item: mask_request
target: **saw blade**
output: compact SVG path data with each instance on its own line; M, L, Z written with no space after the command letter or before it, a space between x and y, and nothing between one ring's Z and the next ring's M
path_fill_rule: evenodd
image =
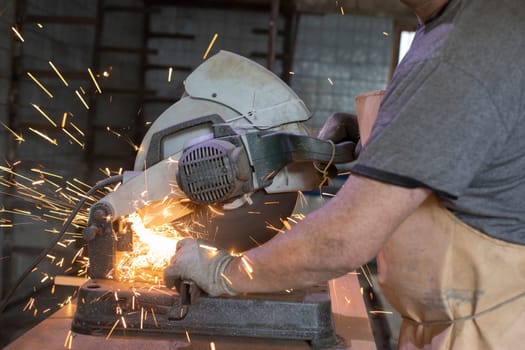
M283 221L293 213L298 196L297 192L267 194L263 191L258 191L251 195L252 204L247 204L237 209L220 211L209 206L198 205L191 216L184 219L187 226L201 238L208 240L211 244L230 251L241 252L255 247L264 243L280 232L284 225Z

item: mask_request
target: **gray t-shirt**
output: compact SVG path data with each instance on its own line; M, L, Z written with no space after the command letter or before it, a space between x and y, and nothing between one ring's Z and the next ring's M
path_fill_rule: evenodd
M511 242L525 244L525 0L452 0L443 11L430 21L419 27L410 51L398 67L382 101L378 117L369 140L353 169L354 173L404 187L429 187L444 200L445 204L459 219L473 227L492 236Z

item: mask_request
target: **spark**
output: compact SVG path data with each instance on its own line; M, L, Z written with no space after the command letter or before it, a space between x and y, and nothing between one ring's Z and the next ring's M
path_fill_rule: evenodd
M143 329L144 313L144 309L145 308L141 307L140 325L140 329Z
M67 130L68 129L62 128L62 131L65 133L75 142L83 149L84 149L84 144L82 143Z
M15 141L19 142L20 143L25 141L25 140L22 136L22 134L19 135L17 134L5 124L2 122L0 122L4 127L5 128L15 137Z
M77 91L79 90L75 90L75 92L78 97L87 110L89 110L89 107L87 103L83 98L79 92Z
M330 79L332 78L327 78L328 82L333 86L334 84L332 80Z
M66 124L67 116L68 115L67 112L64 112L62 119L61 126L61 128L65 128Z
M342 15L346 15L345 14L343 6L340 6L340 10Z
M212 350L216 350L215 345L215 343L214 342L210 342L210 349Z
M72 335L72 331L70 330L69 330L66 337L64 344L63 348L64 346L64 349L67 345L69 341L69 339Z
M344 297L347 304L351 304L351 299L345 296L346 297Z
M363 274L367 280L370 286L371 287L373 288L374 286L371 280L366 272L363 267L362 265L360 268L362 270Z
M122 323L124 328L125 328L126 330L127 326L124 316L121 316Z
M31 103L32 107L34 108L42 115L55 127L57 127L57 125L42 109L37 105L33 103Z
M381 33L385 36L389 36L389 33L385 31Z
M99 94L102 94L102 92L98 83L90 68L88 68L88 71L90 76L96 87Z
M54 295L55 291L55 289L56 285L54 283L51 289L51 295Z
M41 29L43 28L43 25L40 23L35 24Z
M52 144L56 146L58 146L57 140L56 139L52 139L48 136L41 132L30 127L29 126L29 130L43 138Z
M292 227L291 226L289 222L287 221L289 220L285 220L281 219L281 221L284 226L287 230L291 230Z
M63 83L66 87L69 85L68 83L57 68L56 67L51 61L48 61L49 64L52 68Z
M185 334L186 332L186 336L188 343L192 343L191 342L190 336L188 331L186 329Z
M49 90L35 77L29 72L27 72L27 74L42 90L51 98L53 98L53 96Z
M369 311L370 314L393 314L393 312L392 311L376 310L372 310L374 311Z
M156 316L153 308L151 308L151 312L154 322L156 328L158 328L158 325Z
M291 71L289 71L290 76L291 75L295 75L295 72Z
M35 300L35 298L33 297L31 297L23 309L23 311L30 310L31 310L34 304Z
M42 175L46 175L61 179L63 178L63 176L47 172L41 170L36 168L32 168L31 171L36 172Z
M327 197L335 197L335 194L324 192L322 192L321 195Z
M171 67L169 67L168 74L168 82L171 82L172 78L173 68Z
M82 130L77 127L73 122L68 123L70 124L70 126L74 128L80 135L85 136L84 132L82 132Z
M244 270L250 279L253 279L253 268L249 260L249 258L243 255L241 258L242 266Z
M10 28L12 29L12 30L22 43L25 41L24 39L17 29L14 26Z
M213 252L217 252L218 249L215 247L203 244L200 244L199 247L210 251Z
M117 326L120 321L120 319L117 319L107 336L106 335L106 340L108 340L113 332L114 330Z
M225 279L226 280L228 284L232 286L233 284L231 280L223 273L221 273L221 277Z
M210 205L208 205L208 209L213 213L219 216L224 216L224 213L218 210L212 206Z
M211 41L210 42L208 47L203 56L203 60L205 60L207 57L216 40L218 37L218 33L215 33Z
M102 75L103 75L103 77L107 78L111 75L108 73L110 72L104 71Z

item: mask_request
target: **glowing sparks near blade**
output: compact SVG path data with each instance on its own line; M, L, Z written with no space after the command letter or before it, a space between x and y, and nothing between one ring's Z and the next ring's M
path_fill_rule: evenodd
M89 107L87 103L81 95L78 90L75 90L75 92L77 96L80 100L86 109L89 110Z
M27 72L27 74L42 90L51 98L53 98L53 96L49 90L35 77L29 72Z
M246 273L250 279L253 279L253 268L250 262L249 263L249 258L243 255L241 258L242 265L243 269Z
M205 60L207 57L216 40L218 37L218 33L215 33L212 39L209 44L207 49L204 54L202 59Z
M41 109L38 105L31 103L32 106L42 115L55 127L57 127L57 124Z
M26 41L24 39L18 30L13 26L14 27L11 27L12 30L22 43Z
M99 94L103 94L102 93L101 89L97 81L90 68L88 68L88 71L91 78L96 87L97 90Z
M172 225L167 224L163 225L159 225L151 228L146 228L141 218L137 213L132 213L126 220L126 225L129 225L133 234L133 249L129 252L123 252L117 257L116 272L116 278L120 281L140 281L151 282L162 277L163 269L168 266L171 256L175 253L177 241L182 238Z
M63 83L66 87L69 85L68 83L57 68L56 67L51 61L48 61L49 64L52 68Z
M171 67L169 67L168 74L168 82L171 82L172 78L173 68Z
M19 143L24 142L25 140L20 133L20 135L17 134L5 124L2 122L0 122L4 127L5 128L15 137L15 141L17 141Z
M30 127L29 126L29 130L46 140L52 144L56 146L58 146L57 140L55 139L51 139L50 137L43 133Z

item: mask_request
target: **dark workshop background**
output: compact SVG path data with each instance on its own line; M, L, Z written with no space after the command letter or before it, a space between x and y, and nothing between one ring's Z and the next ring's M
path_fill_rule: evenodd
M150 0L0 0L0 165L4 171L0 173L0 293L3 298L14 282L51 240L65 218L39 215L38 197L32 202L20 197L10 183L21 180L20 175L36 180L43 172L63 176L57 179L57 187L66 182L85 190L83 183L91 185L119 169L131 169L137 145L153 120L182 95L184 78L203 61L203 56L214 34L219 34L209 54L222 50L233 51L269 67L295 90L314 114L308 124L315 133L328 115L338 111L354 112L354 96L364 92L384 88L397 61L401 31L415 26L414 16L396 0L327 1L313 0L176 1ZM48 294L51 312L71 291L49 295L46 275L60 268L47 258L35 273L30 274L13 299L12 313L21 313L29 298L36 293ZM25 320L10 322L9 337L14 337L32 323ZM49 183L26 183L28 192L44 190ZM37 109L44 112L59 125L66 113L66 125L52 126ZM79 249L74 245L57 249L64 255L72 254ZM99 95L87 69L93 71L102 91ZM35 321L47 317L42 306L39 313L28 315ZM38 86L28 73L44 85L53 97ZM52 65L62 74L68 86L59 79ZM56 145L42 137L42 133L56 141ZM7 336L1 335L0 348ZM168 82L170 66L173 74Z

